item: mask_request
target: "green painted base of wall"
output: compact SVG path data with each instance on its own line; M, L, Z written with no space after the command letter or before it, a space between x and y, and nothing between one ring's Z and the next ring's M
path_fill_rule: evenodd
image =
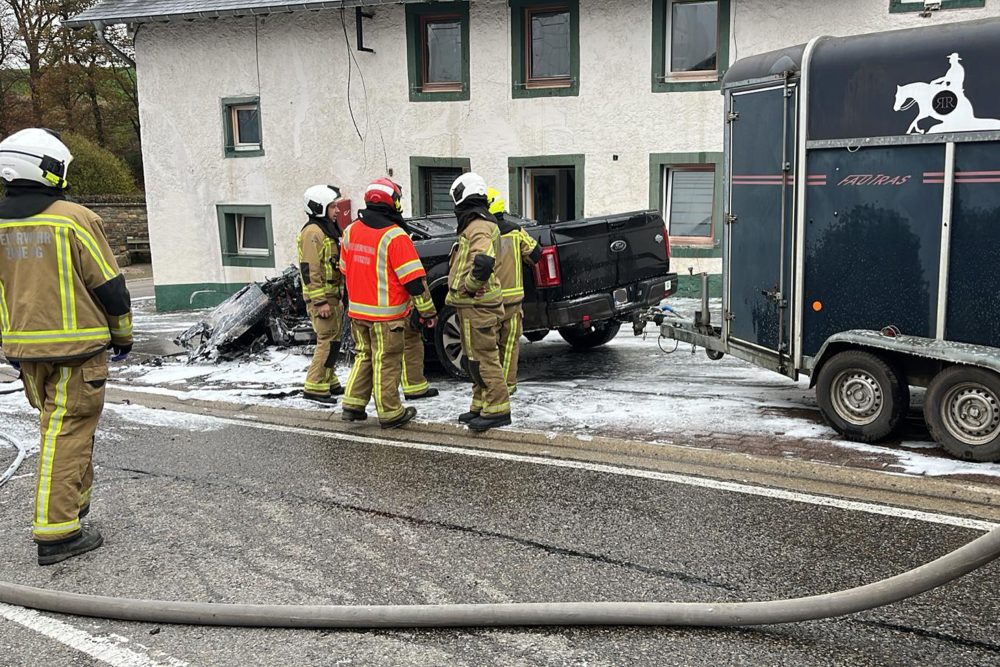
M678 290L675 296L693 298L700 298L701 294L701 279L699 275L680 275L678 281ZM721 274L709 274L709 294L710 298L722 298L722 278Z
M157 311L162 312L208 308L217 306L243 287L246 283L231 284L217 283L199 283L201 284L157 285L154 289Z

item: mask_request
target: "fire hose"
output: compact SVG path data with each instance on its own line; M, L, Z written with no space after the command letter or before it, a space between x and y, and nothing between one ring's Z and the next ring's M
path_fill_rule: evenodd
M0 440L10 444L18 451L14 461L0 477L0 487L12 478L24 460L27 454L27 450L17 441L0 434Z
M164 624L276 628L339 628L343 629L531 626L686 626L717 627L793 623L847 615L898 602L944 585L1000 557L1000 526L968 544L925 565L881 581L838 592L793 599L736 603L606 602L349 606L265 605L221 604L117 598L61 592L0 582L0 602L50 612L123 621Z

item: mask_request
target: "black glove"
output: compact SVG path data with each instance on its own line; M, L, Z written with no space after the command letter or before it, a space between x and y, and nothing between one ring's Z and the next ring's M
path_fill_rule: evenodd
M487 281L493 273L496 262L494 258L484 254L480 254L475 256L473 263L473 267L471 274L474 279L481 282Z
M110 361L116 362L125 360L131 352L133 348L133 344L129 343L124 345L117 344L112 342L108 347L113 351L113 355Z

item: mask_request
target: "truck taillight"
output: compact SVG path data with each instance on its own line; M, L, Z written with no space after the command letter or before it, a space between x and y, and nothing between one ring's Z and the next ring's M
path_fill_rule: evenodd
M561 276L557 249L554 245L542 249L541 256L538 262L534 267L534 271L535 283L537 288L545 288L556 287L561 284Z

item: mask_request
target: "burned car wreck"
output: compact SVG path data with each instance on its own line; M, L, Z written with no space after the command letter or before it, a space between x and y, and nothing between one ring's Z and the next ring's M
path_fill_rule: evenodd
M205 318L178 336L173 342L188 350L188 362L228 360L259 352L269 346L285 347L314 344L315 338L301 294L300 276L296 267L290 266L277 276L262 283L248 284L210 312Z

